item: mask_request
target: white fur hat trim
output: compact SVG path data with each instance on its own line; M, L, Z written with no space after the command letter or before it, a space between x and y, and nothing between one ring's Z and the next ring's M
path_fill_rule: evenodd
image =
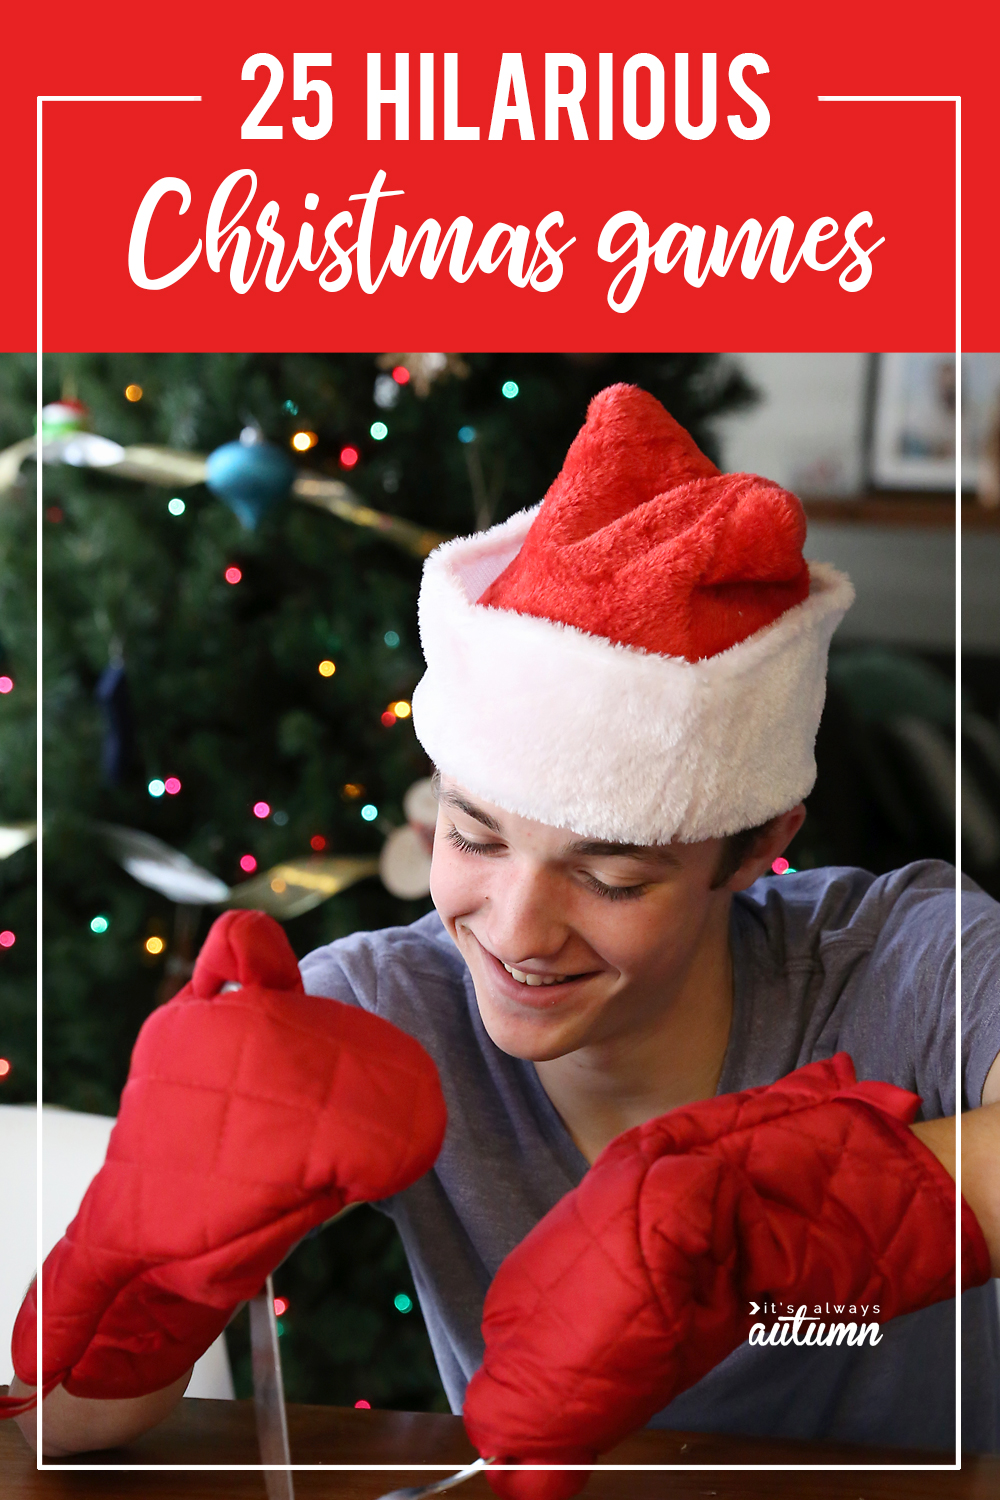
M770 625L722 653L693 663L617 644L558 622L478 604L476 600L517 554L537 511L536 506L482 533L444 543L426 560L419 600L419 626L427 670L412 696L413 720L418 739L439 770L479 797L511 812L593 838L642 844L699 841L757 825L800 802L815 782L814 743L824 700L828 648L833 631L855 597L850 579L827 564L809 563L811 593Z

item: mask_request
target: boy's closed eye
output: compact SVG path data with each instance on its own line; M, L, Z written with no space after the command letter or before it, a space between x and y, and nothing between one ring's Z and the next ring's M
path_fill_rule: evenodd
M592 870L584 868L579 872L589 889L603 898L611 900L636 899L648 890L648 882L619 883L604 881ZM445 835L447 842L462 853L487 857L503 854L507 847L503 842L492 840L480 840L468 837L452 824Z

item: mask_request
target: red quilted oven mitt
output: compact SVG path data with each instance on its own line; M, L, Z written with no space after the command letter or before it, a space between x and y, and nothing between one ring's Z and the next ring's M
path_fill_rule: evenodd
M380 1199L407 1187L433 1165L443 1138L447 1115L434 1063L419 1044L394 1026L356 1007L305 994L294 954L280 925L259 911L230 911L218 919L209 933L189 984L148 1018L139 1034L104 1164L85 1195L80 1211L43 1266L44 1389L61 1384L80 1397L133 1397L161 1389L182 1375L218 1335L240 1303L258 1293L266 1277L304 1235L352 1202ZM13 1366L22 1382L36 1386L36 1299L33 1285L14 1324ZM3 1415L13 1415L33 1402L9 1400Z
M464 1415L467 1432L480 1453L511 1463L590 1464L731 1354L751 1331L750 1300L879 1305L881 1322L955 1295L955 1183L908 1127L919 1106L919 1097L886 1083L856 1082L851 1058L843 1052L830 1060L807 1065L775 1083L680 1108L621 1135L603 1152L579 1186L563 1198L503 1262L487 1295L483 1322L485 1361L468 1386ZM505 1500L567 1500L586 1484L586 1472L488 1471L489 1483ZM963 1200L963 1289L989 1279L989 1256L979 1224Z

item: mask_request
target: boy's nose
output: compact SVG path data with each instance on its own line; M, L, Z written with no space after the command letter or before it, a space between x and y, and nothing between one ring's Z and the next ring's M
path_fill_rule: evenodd
M569 925L561 908L555 883L543 869L529 866L517 871L505 870L503 881L497 881L489 896L489 918L486 935L491 951L504 962L514 967L520 964L549 964L564 949L569 932Z

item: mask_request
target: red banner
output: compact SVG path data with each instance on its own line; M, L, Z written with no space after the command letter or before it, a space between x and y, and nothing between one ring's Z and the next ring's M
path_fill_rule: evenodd
M992 103L997 8L964 4L924 25L919 8L877 2L855 17L784 4L698 8L641 3L599 21L575 4L508 5L499 16L450 3L420 8L392 3L348 15L311 2L283 10L257 3L204 6L182 0L166 13L107 3L94 15L49 6L44 32L26 38L7 84L8 203L21 204L21 232L3 236L3 348L34 347L32 200L37 165L42 207L42 343L47 349L690 348L947 349L955 344L956 206L962 193L963 346L1000 348L1000 300L995 287L997 123ZM955 179L959 129L963 183Z

